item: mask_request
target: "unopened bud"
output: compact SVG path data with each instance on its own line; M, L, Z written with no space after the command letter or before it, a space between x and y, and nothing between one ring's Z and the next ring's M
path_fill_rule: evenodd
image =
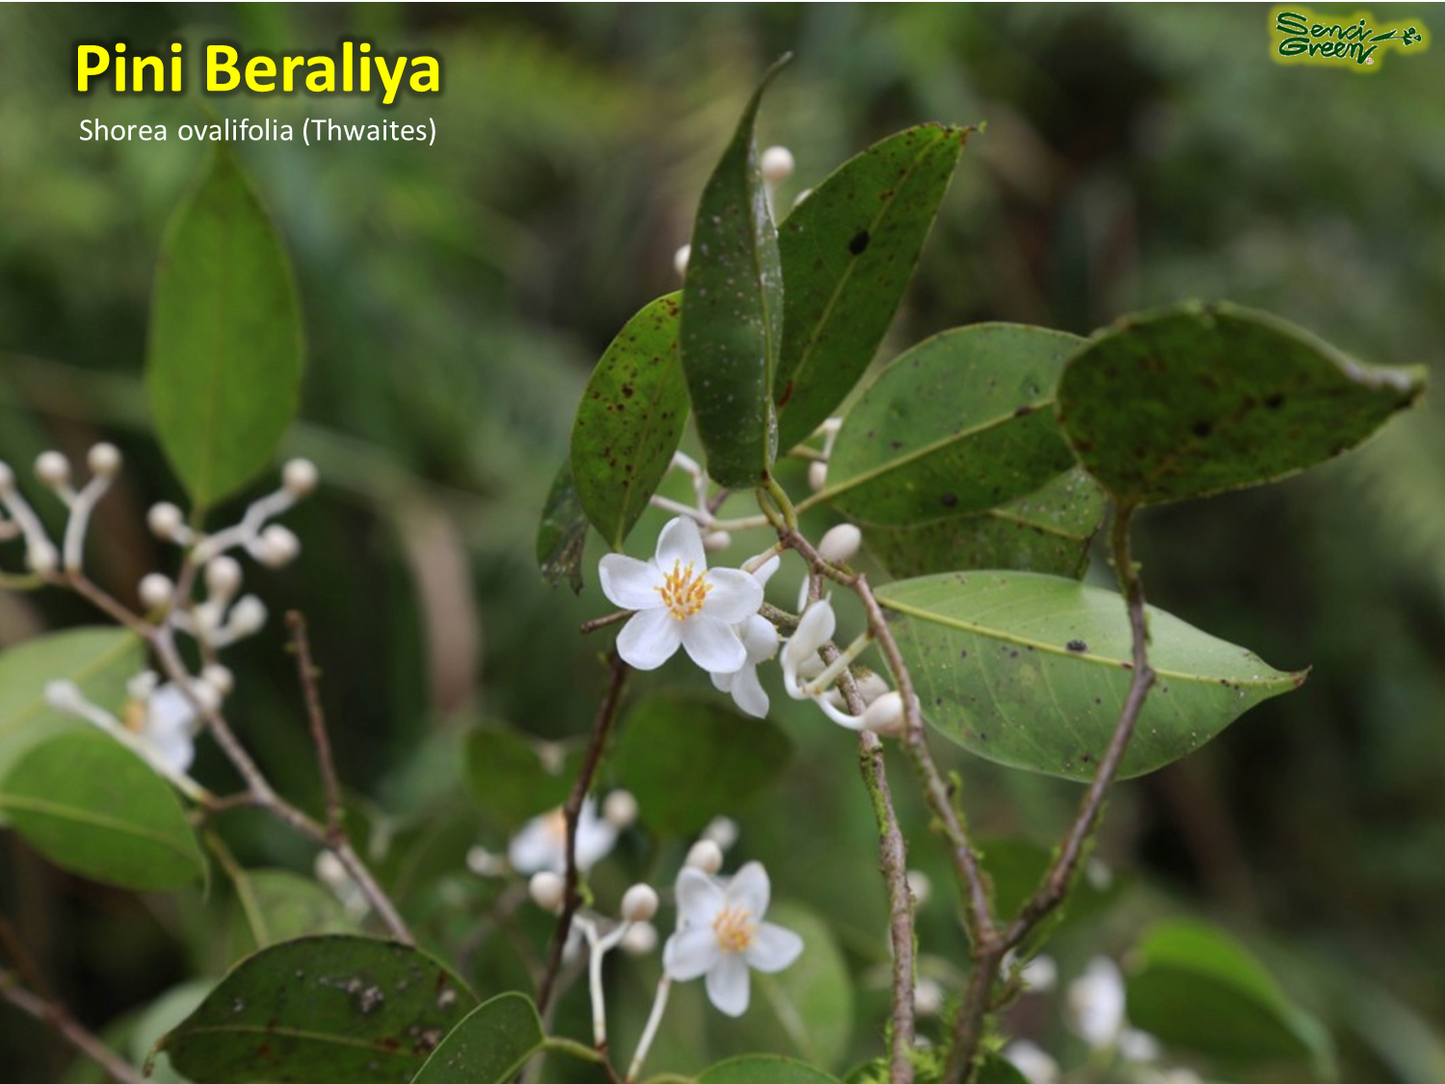
M550 871L541 871L532 876L528 885L529 894L534 903L541 909L550 913L557 913L562 909L565 893L565 884L559 875Z
M224 698L230 694L234 687L234 676L228 668L219 664L208 664L201 670L201 680L214 689Z
M44 688L45 699L49 706L59 711L74 713L84 707L84 699L79 688L73 681L61 680L48 683Z
M769 184L776 185L787 179L793 174L795 167L795 158L788 148L781 146L773 146L764 150L760 157L760 167L763 178Z
M856 525L849 523L840 523L828 530L818 544L818 552L825 559L837 565L846 565L857 553L861 544L861 531Z
M214 712L220 707L222 696L220 689L210 683L203 676L190 682L191 693L200 709L204 712Z
M644 956L655 950L659 937L656 927L650 922L643 921L630 925L622 937L621 946L624 951L633 956Z
M168 541L174 539L183 525L183 515L177 506L168 502L160 502L151 507L147 515L147 523L152 533L156 538Z
M262 564L272 568L282 567L294 560L300 554L301 544L295 533L280 524L274 524L265 528L251 548L252 555Z
M882 695L866 708L862 718L862 728L883 736L896 736L902 733L905 719L904 704L901 694L895 690Z
M936 981L925 977L918 980L914 993L915 1010L919 1016L929 1017L938 1015L943 1009L945 997L943 989Z
M122 461L121 452L113 445L105 442L96 444L89 449L87 457L87 465L93 475L104 478L114 477L120 469Z
M232 631L237 635L243 636L257 632L264 626L267 614L265 606L256 596L248 595L240 599L231 610L228 623Z
M211 597L226 600L233 598L242 583L242 570L239 562L228 556L222 555L214 558L207 563L205 570L205 578L207 589Z
M157 687L159 680L158 676L154 671L144 670L131 678L127 684L127 694L132 700L142 703L148 700Z
M630 887L623 896L620 913L624 921L631 922L647 922L657 913L659 901L656 891L649 884L639 883Z
M907 884L917 907L923 907L932 895L932 881L924 871L910 868L906 873Z
M685 865L708 874L715 874L721 869L723 862L723 855L722 850L717 843L709 839L702 839L693 844L688 853L685 860Z
M26 563L34 573L45 574L54 570L58 562L58 553L52 544L44 540L33 541L27 548Z
M740 832L739 826L735 820L729 817L720 815L713 818L703 830L701 838L713 841L725 852L737 842Z
M157 610L169 604L173 599L174 586L169 578L159 573L152 573L143 577L138 586L138 596L143 606L149 611Z
M40 481L49 487L56 488L67 484L70 479L71 470L69 462L63 454L54 450L41 453L35 462L35 472Z
M283 467L282 476L283 487L293 498L302 498L313 492L317 486L319 474L316 467L309 459L297 458L288 461Z
M826 485L828 466L824 460L814 460L809 464L808 475L809 486L814 492L821 491Z
M603 817L610 824L619 830L628 828L636 821L639 811L638 802L631 792L619 789L609 793L603 803Z
M877 673L872 671L868 671L860 676L855 676L855 684L858 692L866 705L871 704L886 693L890 691L890 687L885 679Z
M689 264L691 248L690 244L684 244L677 249L674 258L674 266L676 271L679 276L685 276Z
M702 539L704 548L707 552L714 553L724 551L731 545L732 535L727 530L715 530L707 533Z

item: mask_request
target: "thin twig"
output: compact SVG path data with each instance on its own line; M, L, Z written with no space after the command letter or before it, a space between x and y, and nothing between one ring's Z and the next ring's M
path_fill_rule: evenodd
M586 621L579 628L580 633L587 634L620 622L629 618L633 615L633 611L627 610L619 610L612 613Z
M58 1002L46 999L20 985L14 972L0 970L0 997L37 1020L53 1028L58 1034L79 1051L94 1062L118 1084L149 1084L141 1072L129 1064L74 1018L66 1006Z
M312 738L325 791L327 831L328 838L338 843L345 839L344 814L340 785L336 771L318 687L318 671L313 661L305 617L297 610L288 611L286 619L297 658L297 666Z
M601 759L607 739L617 715L629 668L613 648L608 657L609 681L596 715L581 769L564 807L566 827L565 864L565 891L563 907L558 919L549 951L546 967L538 986L537 1004L539 1011L545 1010L551 997L574 916L582 900L578 891L579 875L576 863L576 835L582 807Z

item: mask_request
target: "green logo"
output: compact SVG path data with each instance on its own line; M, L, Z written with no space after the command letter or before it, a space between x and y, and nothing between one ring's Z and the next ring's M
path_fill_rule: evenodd
M1317 15L1306 9L1275 8L1271 10L1271 23L1274 36L1271 45L1271 56L1280 64L1300 63L1346 67L1358 72L1372 72L1378 69L1385 53L1392 49L1402 52L1423 52L1429 45L1429 32L1419 20L1400 20L1389 26L1379 25L1368 12L1357 12L1347 18Z

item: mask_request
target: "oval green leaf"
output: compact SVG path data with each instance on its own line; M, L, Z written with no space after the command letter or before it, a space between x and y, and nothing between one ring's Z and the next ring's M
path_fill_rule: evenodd
M826 488L819 494L852 521L889 526L905 526L946 517L978 514L1031 492L1074 464L1071 454L1059 434L1053 414L1055 382L1064 361L1083 340L1063 332L1012 324L983 324L942 332L904 353L879 374L849 411L832 450Z
M1131 1022L1167 1043L1231 1063L1305 1061L1316 1067L1321 1078L1333 1079L1333 1047L1326 1030L1317 1020L1291 1002L1275 981L1245 948L1219 930L1194 920L1176 920L1155 925L1135 948L1137 963L1127 982L1128 1010Z
M528 819L565 802L580 767L580 750L574 750L552 762L544 760L538 743L515 729L498 723L486 723L470 731L464 740L465 775L472 798L487 816L505 829L515 829Z
M272 946L238 963L194 1013L157 1043L180 1074L198 1084L247 1084L260 1079L315 1084L409 1081L448 1034L477 1004L477 999L455 974L427 954L398 943L361 937L309 937Z
M145 666L140 638L127 631L113 627L82 627L44 635L24 642L0 653L0 779L19 756L38 741L67 731L91 730L90 723L57 712L46 703L44 689L52 681L74 681L88 701L119 714L126 699L126 683Z
M526 1063L545 1043L540 1019L530 999L519 993L505 993L489 999L459 1023L437 1048L413 1080L412 1084L503 1084L516 1078Z
M688 392L678 355L678 323L681 294L671 293L647 305L626 324L601 357L590 378L576 416L571 439L571 467L576 492L589 519L614 550L619 550L671 464L688 414Z
M332 892L311 878L283 869L244 870L232 880L254 948L261 948L307 936L330 934L360 934L359 926Z
M717 815L735 813L741 803L771 782L786 766L792 751L791 742L769 722L745 717L722 706L714 698L676 693L659 693L640 702L625 717L612 759L619 784L635 794L649 829L679 837L698 832Z
M904 578L957 570L999 568L1081 578L1087 569L1090 544L1102 523L1106 503L1102 489L1080 468L1075 467L1031 493L976 516L952 517L906 527L870 527L864 534L864 542L870 553L892 576Z
M776 232L760 175L753 135L754 124L763 93L790 56L786 56L771 67L747 104L734 136L703 191L692 235L680 328L681 359L700 438L706 452L708 474L723 487L751 488L767 478L776 452L776 421L771 391L782 336L783 284Z
M773 1055L746 1055L725 1060L705 1069L696 1079L698 1084L838 1084L835 1077L802 1062Z
M539 522L535 554L543 580L552 587L565 580L576 594L580 594L584 584L581 568L585 548L588 525L574 482L569 458L560 467L550 490Z
M927 720L942 734L988 760L1036 772L1081 780L1091 778L1118 720L1131 678L1131 634L1123 601L1116 593L1059 578L1020 572L986 571L925 577L887 585L876 590L883 608L907 618L893 626ZM1194 751L1254 704L1300 686L1306 674L1278 672L1244 649L1209 635L1151 606L1149 660L1158 677L1146 701L1119 776L1123 778L1151 772Z
M1425 370L1366 367L1298 328L1269 315L1223 303L1207 306L1195 304L1127 318L1094 338L1070 359L1059 381L1059 421L1079 460L1122 504L1149 504L1199 497L1280 479L1348 450L1368 438L1395 413L1412 405L1424 390Z
M842 401L866 369L892 321L971 130L931 124L907 129L880 141L842 165L811 192L783 221L778 239L785 290L783 343L773 385L779 412L779 447L789 449L808 437Z
M247 482L269 463L298 407L303 364L303 340L300 311L291 268L276 231L232 151L223 147L215 152L200 183L173 218L161 249L154 287L149 330L147 385L157 436L171 464L197 506L210 506Z
M0 806L22 837L56 865L93 880L137 890L169 890L187 884L204 874L205 863L176 792L149 765L108 735L93 729L57 735L32 747L15 761L0 785Z

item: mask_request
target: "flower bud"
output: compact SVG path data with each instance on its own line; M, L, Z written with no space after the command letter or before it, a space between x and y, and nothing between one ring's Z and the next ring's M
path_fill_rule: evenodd
M72 681L60 680L48 683L44 688L44 696L48 705L58 711L69 713L76 713L84 707L84 699L78 686Z
M657 893L650 885L643 883L632 885L624 894L621 905L621 917L628 922L647 922L655 915L659 904Z
M606 821L619 830L628 828L636 821L639 810L637 799L628 791L619 789L608 794L603 803L603 816Z
M183 525L183 515L178 507L168 502L160 502L151 507L147 515L148 526L154 536L163 541L173 540Z
M127 694L132 700L143 703L154 693L159 681L159 677L154 671L144 670L131 678L127 684Z
M936 981L925 977L918 980L914 993L915 1010L918 1015L926 1017L937 1016L943 1009L945 997L943 989Z
M7 464L0 460L0 495L8 494L14 490L15 484L15 479L13 471Z
M316 467L309 459L297 458L287 461L283 468L282 475L283 488L294 498L302 498L313 492L318 484L319 475Z
M301 547L300 541L294 533L287 528L278 524L274 524L265 528L251 547L252 554L259 562L271 568L282 567L294 560L299 554Z
M821 460L814 460L809 464L808 473L808 480L810 488L815 492L820 491L825 487L828 470L828 462Z
M158 573L150 573L142 578L138 586L138 596L143 606L149 611L158 610L168 605L173 598L174 586L166 576Z
M1053 958L1047 955L1039 955L1026 962L1020 972L1020 977L1028 989L1042 992L1050 992L1057 986L1058 968Z
M621 946L624 951L633 956L644 956L655 950L659 939L656 927L650 922L643 921L631 924L622 937Z
M900 692L892 691L882 695L866 708L862 718L862 728L884 736L895 736L902 732L905 717L903 700Z
M771 146L764 150L760 157L760 168L763 178L768 184L776 185L787 179L793 174L795 167L795 158L788 148L781 146Z
M713 818L703 830L701 838L713 841L725 852L737 842L740 832L737 822L729 817L720 815Z
M242 571L239 563L229 556L221 555L208 562L205 569L205 579L208 592L214 598L231 599L239 589L242 579Z
M859 676L855 676L855 684L858 692L866 705L871 704L891 690L885 679L877 673L870 670Z
M34 572L42 575L53 571L58 563L59 556L54 546L46 540L36 540L27 547L26 562L29 568Z
M234 676L228 668L219 664L208 664L201 670L201 680L219 693L222 698L228 696L234 688Z
M528 885L529 894L534 903L543 910L552 913L557 913L562 909L565 893L565 884L559 875L550 871L541 871L532 876Z
M35 473L42 483L52 488L57 488L69 483L71 472L69 461L62 453L53 450L40 453L35 464Z
M120 469L122 461L121 453L113 444L101 442L94 445L89 449L87 457L87 465L93 475L104 478L113 478Z
M217 710L220 706L222 695L220 690L203 677L190 681L191 693L200 709L204 712L211 712Z
M726 530L714 530L704 535L702 540L705 551L711 553L720 552L727 549L732 541L732 535Z
M677 249L674 258L674 266L676 271L679 276L685 276L689 264L691 248L690 244L684 244Z
M685 860L685 866L697 869L708 874L715 874L721 869L723 862L723 855L722 850L717 843L709 839L702 839L693 844L688 853Z
M906 873L907 884L917 907L923 907L931 897L932 887L931 879L924 871L916 869L909 869Z
M231 610L229 618L229 625L234 634L241 636L249 635L258 631L264 626L267 614L265 606L256 596L248 595L240 599Z
M861 531L856 525L849 523L840 523L825 533L818 545L818 553L827 560L838 565L845 565L856 555L861 544Z
M319 880L328 886L334 889L345 886L350 879L345 867L335 853L329 850L322 850L317 854L314 865L315 872Z

